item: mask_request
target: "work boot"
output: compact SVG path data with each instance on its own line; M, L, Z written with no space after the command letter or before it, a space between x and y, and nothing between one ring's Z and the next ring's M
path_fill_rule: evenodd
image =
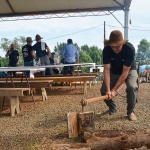
M129 120L132 121L137 121L137 118L135 114L134 113L133 111L128 117Z
M118 112L117 111L116 109L115 109L111 110L109 110L109 115L113 115Z

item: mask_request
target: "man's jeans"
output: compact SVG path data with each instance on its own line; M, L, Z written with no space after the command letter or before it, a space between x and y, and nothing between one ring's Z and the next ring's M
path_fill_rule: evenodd
M138 77L137 70L131 70L128 75L128 76L125 81L127 87L126 89L127 97L126 95L127 101L127 115L129 115L133 112L134 112L135 105L137 101L138 88L137 81ZM110 90L114 87L120 76L120 75L115 74L111 72L110 75ZM105 100L106 105L108 106L110 111L112 110L112 111L116 109L116 105L114 101L112 100ZM105 81L103 81L101 89L100 88L101 95L105 95L106 93L106 88L104 82Z
M27 61L29 62L24 62L24 66L33 66L33 61ZM29 78L30 75L30 71L27 71L26 74Z
M50 65L50 63L48 55L47 55L40 57L41 65L41 66L44 65ZM53 71L52 68L46 68L48 76L49 75L53 75ZM43 70L42 75L45 76L45 71L44 72Z
M69 73L71 74L69 75L73 75L74 73L74 66L64 66L64 70L63 74L66 75ZM66 62L64 63L67 64L75 64L75 62L70 63Z

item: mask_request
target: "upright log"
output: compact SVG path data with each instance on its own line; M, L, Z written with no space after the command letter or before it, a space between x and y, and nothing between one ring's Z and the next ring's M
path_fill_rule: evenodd
M75 112L71 112L67 114L68 122L68 130L69 138L79 137L78 136L78 128L77 117L77 113Z
M79 136L82 137L84 133L84 131L93 131L95 127L94 124L94 112L92 111L88 111L90 112L86 112L80 113L78 115L78 122L79 132Z

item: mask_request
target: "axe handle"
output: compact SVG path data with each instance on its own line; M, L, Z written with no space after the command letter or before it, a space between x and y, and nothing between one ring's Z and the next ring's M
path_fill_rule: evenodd
M106 95L98 97L85 100L87 104L89 103L98 101L108 99L108 95Z

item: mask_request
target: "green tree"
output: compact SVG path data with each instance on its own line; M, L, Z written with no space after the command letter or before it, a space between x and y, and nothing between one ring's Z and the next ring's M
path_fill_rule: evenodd
M5 53L9 50L10 46L11 42L12 43L9 39L5 38L2 38L1 40L1 44L0 48L2 48Z
M92 63L93 62L91 58L85 51L81 50L79 52L79 63ZM82 71L87 72L85 71L89 71L89 68L85 67L84 68L83 66Z
M90 48L89 56L92 58L93 62L95 62L98 66L98 64L102 64L102 51L100 48L99 50L97 46L93 46L91 47Z
M65 43L60 43L60 45L57 41L57 45L54 47L54 51L58 53L59 56L61 56L61 52L65 46L67 44Z
M144 63L148 61L150 57L150 43L145 39L143 39L140 41L140 45L139 43L138 48L136 56L138 60L142 63Z
M93 62L91 58L85 51L81 50L80 49L79 56L80 56L79 61L81 63L92 63Z
M90 51L90 49L88 45L87 44L82 46L81 47L81 48L84 52L89 53Z
M7 67L8 65L8 60L9 62L8 58L4 58L0 57L0 66L3 67Z

